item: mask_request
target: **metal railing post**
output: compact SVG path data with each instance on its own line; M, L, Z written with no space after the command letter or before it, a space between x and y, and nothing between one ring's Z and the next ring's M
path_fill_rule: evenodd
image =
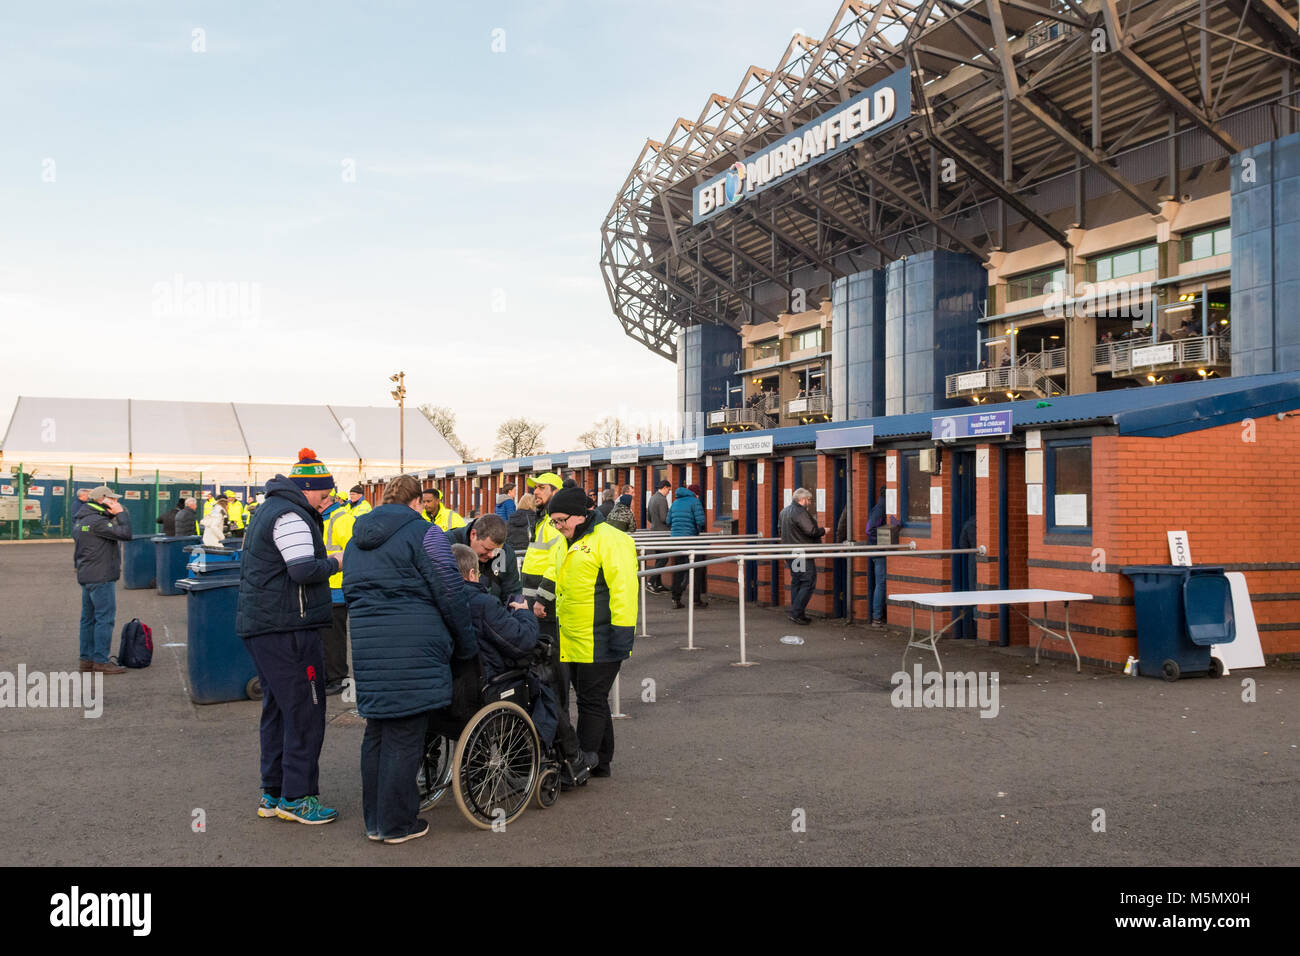
M621 704L619 675L616 675L612 690L612 694L611 719L627 719L629 716L621 712Z
M640 577L640 631L637 637L648 637L646 626L647 615L646 604L647 585L645 577ZM641 563L644 564L645 554L645 547L638 549L641 556Z
M695 552L688 552L688 564L692 565L688 570L687 592L688 622L688 647L693 648L693 621L695 604L694 597L694 588L695 570L693 566L695 561Z
M742 596L738 602L739 608L739 632L741 661L732 664L741 667L754 666L757 662L748 661L746 657L746 625L744 591L745 566L745 559L743 556L737 559L737 573L738 593Z

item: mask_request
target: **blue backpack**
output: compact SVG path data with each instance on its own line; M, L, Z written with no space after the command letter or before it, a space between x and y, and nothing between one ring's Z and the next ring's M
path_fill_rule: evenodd
M117 663L121 666L129 668L145 668L151 664L153 652L152 633L150 628L137 619L133 619L122 628L120 649L117 658Z

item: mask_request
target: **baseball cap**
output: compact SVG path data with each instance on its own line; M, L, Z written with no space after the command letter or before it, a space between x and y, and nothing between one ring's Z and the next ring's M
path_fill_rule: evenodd
M563 485L563 481L558 475L553 472L547 472L534 477L531 476L526 479L528 487L534 487L539 484L543 484L548 485L556 489L560 489Z
M106 486L102 485L91 489L89 493L90 500L99 500L105 497L110 497L116 499L120 499L120 495Z

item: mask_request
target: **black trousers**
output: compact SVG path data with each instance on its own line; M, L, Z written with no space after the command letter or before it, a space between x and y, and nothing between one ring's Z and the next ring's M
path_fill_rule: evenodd
M326 682L331 683L342 680L348 676L347 655L347 613L345 604L336 603L332 605L332 620L330 628L321 630L324 647Z
M609 706L608 696L621 666L622 661L594 663L568 663L577 698L578 714L577 737L583 752L597 752L599 768L607 770L614 754L614 741L613 724Z
M688 569L674 572L672 588L672 594L675 601L680 601L687 586L689 575ZM698 604L704 591L704 585L707 568L696 568L694 582L694 599ZM689 563L689 556L683 555L672 558L673 565Z
M569 665L560 662L559 637L553 634L549 636L551 643L549 665L552 679L551 685L556 694L558 702L558 721L555 744L562 756L567 759L577 759L580 755L579 741L570 719L569 694L570 678Z

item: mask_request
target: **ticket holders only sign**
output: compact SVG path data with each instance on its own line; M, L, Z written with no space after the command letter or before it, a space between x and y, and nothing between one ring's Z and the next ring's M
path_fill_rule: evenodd
M729 443L729 454L733 457L749 455L770 455L773 450L774 437L770 434L764 436L737 438L732 438Z
M1012 431L1012 414L1009 410L1000 412L978 413L932 418L932 440L950 440L977 437L1010 435Z
M911 114L911 81L908 69L903 68L832 110L780 137L777 141L733 164L723 172L693 189L693 224L698 224L747 198L781 182L909 118Z

